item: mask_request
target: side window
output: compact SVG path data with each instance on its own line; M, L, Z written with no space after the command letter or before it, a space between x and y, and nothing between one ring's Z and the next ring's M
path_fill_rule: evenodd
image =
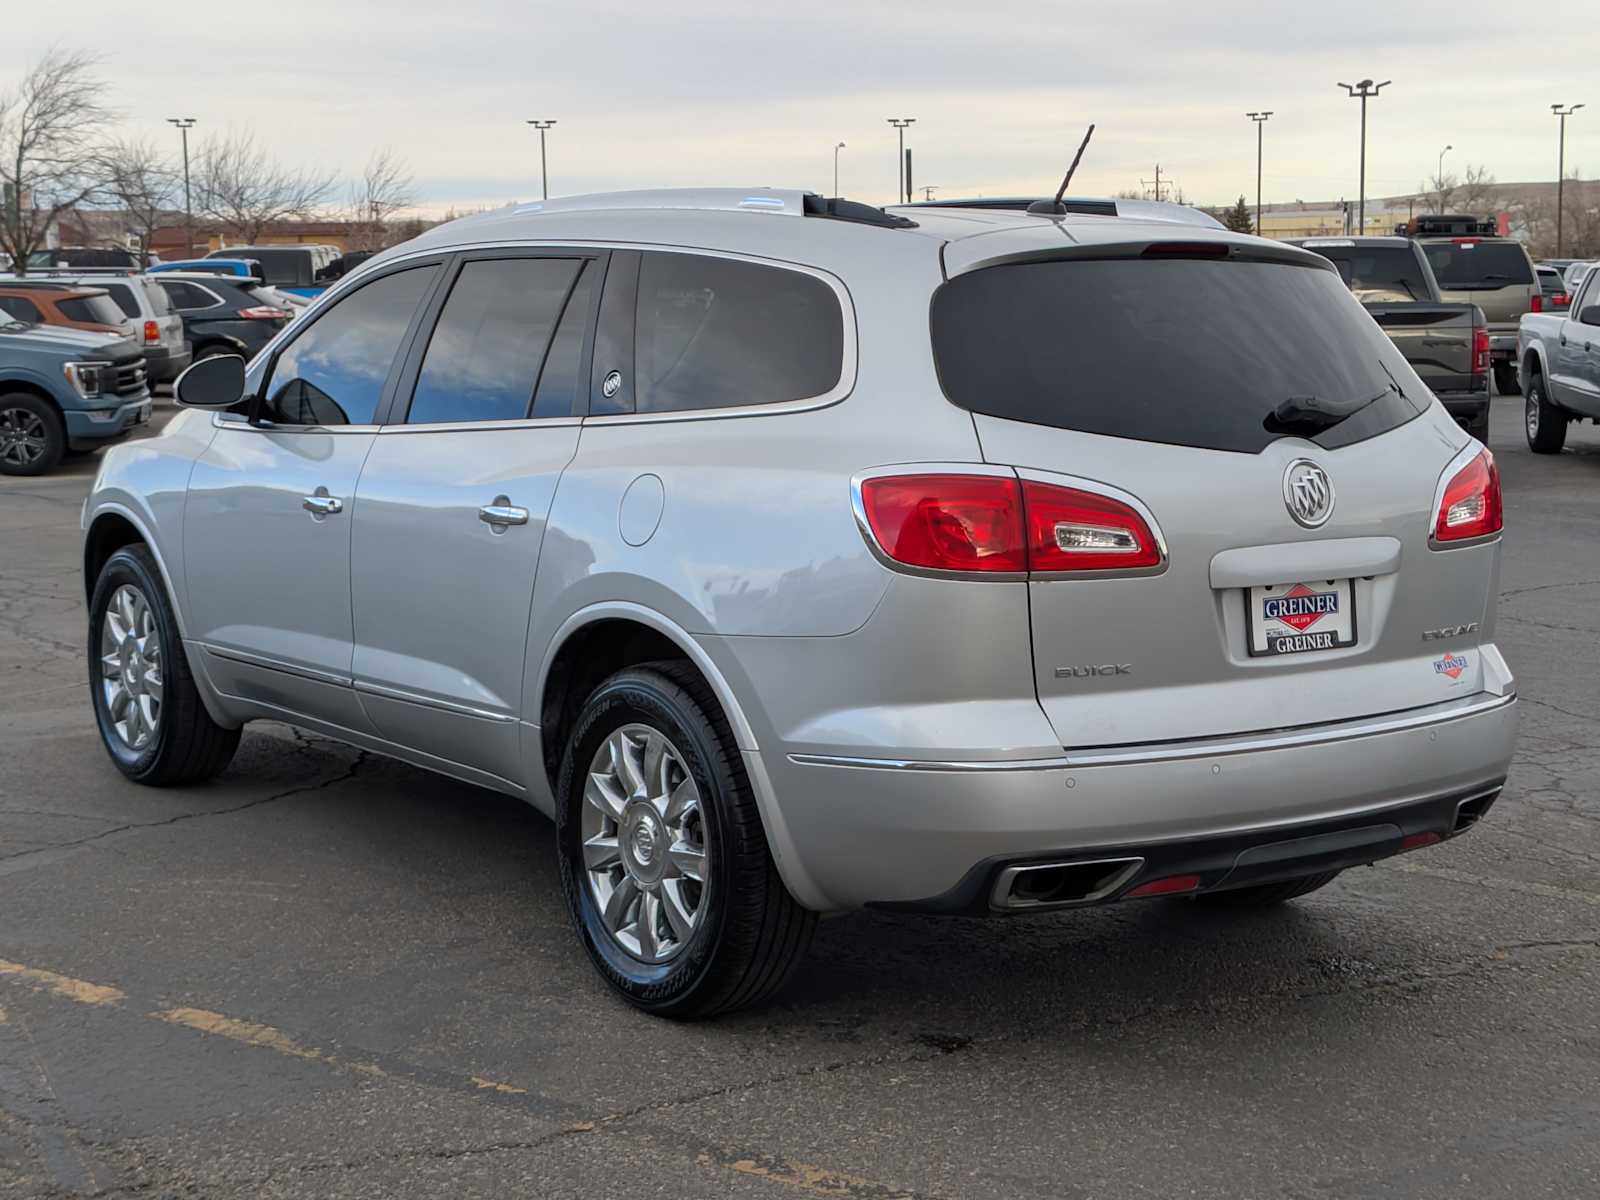
M29 300L22 297L0 297L0 310L18 320L31 323L38 323L43 319L40 310Z
M193 284L181 281L162 281L160 285L165 292L174 310L181 311L210 307L216 303L215 299L205 291Z
M323 313L280 352L268 378L263 416L278 424L309 425L371 424L396 353L418 307L438 269L430 266L399 271L363 286Z
M104 286L111 297L125 316L131 318L138 317L141 312L131 289L128 285L116 284L99 285Z
M1570 304L1568 310L1569 318L1575 320L1579 319L1582 308L1595 305L1600 298L1600 270L1590 270L1581 287L1580 293L1574 302Z
M407 420L411 424L522 419L529 414L545 357L584 260L555 258L512 258L467 261L454 283L430 339L415 386Z
M803 399L823 395L838 385L842 373L843 317L834 291L819 278L797 271L736 260L684 253L645 252L639 274L636 325L636 412L658 412L754 405Z
M589 326L595 290L599 285L599 265L591 261L585 264L567 300L565 309L541 373L532 413L533 417L562 417L580 414L580 379L585 341Z

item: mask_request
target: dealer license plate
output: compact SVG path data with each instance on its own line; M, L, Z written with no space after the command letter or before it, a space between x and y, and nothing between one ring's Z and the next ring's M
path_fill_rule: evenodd
M1335 649L1353 644L1356 639L1356 620L1352 580L1340 579L1251 587L1247 593L1249 653L1254 656L1304 653Z

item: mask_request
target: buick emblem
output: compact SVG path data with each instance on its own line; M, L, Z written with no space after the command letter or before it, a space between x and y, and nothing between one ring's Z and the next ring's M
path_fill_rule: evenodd
M1315 528L1325 524L1332 512L1335 501L1334 489L1327 475L1317 464L1305 459L1297 459L1289 465L1283 477L1283 494L1286 507L1295 521L1306 528Z

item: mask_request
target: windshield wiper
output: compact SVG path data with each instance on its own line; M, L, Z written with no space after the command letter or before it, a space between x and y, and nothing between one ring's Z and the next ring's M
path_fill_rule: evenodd
M1269 433L1309 435L1329 429L1381 400L1392 391L1404 395L1397 383L1392 382L1374 397L1352 405L1329 402L1314 395L1292 396L1280 402L1264 420L1263 425Z

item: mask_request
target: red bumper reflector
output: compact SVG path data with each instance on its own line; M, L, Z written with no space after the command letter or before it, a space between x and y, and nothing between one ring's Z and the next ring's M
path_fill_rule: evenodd
M1146 897L1197 891L1201 881L1199 876L1191 874L1169 877L1155 880L1142 884L1125 894L1124 899Z
M1435 832L1425 832L1408 835L1402 839L1401 847L1402 852L1421 848L1438 843L1442 841L1442 835Z

